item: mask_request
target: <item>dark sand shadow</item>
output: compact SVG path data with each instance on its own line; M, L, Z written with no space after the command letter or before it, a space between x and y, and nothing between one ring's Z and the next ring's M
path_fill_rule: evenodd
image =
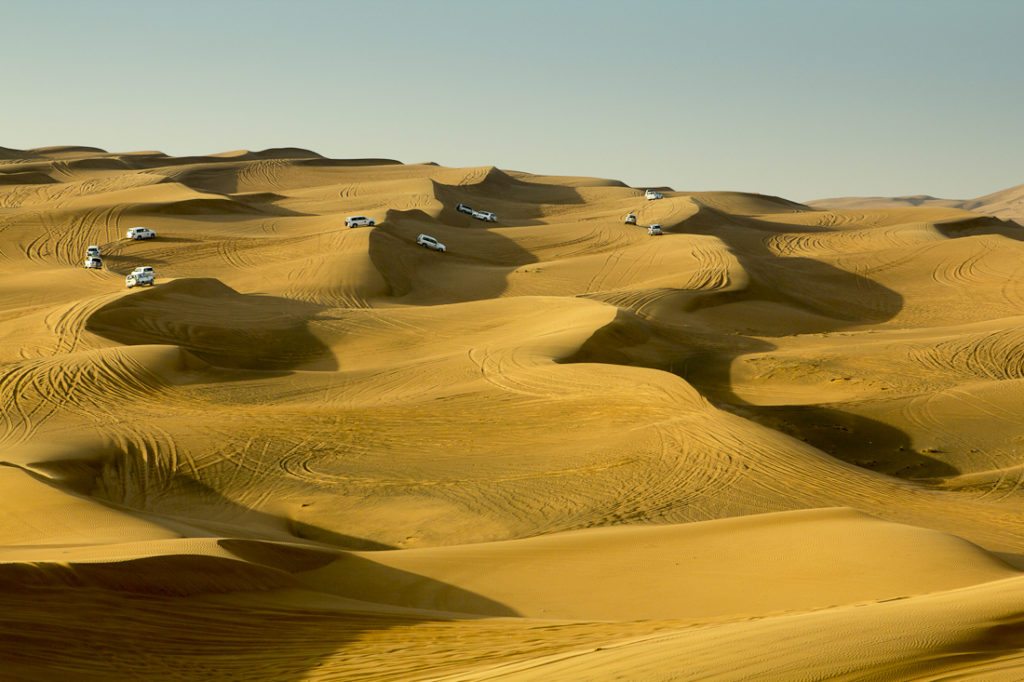
M217 280L204 278L183 278L142 290L109 303L90 315L85 326L87 330L105 338L127 345L166 344L180 346L211 365L229 368L278 371L293 369L313 363L320 369L335 370L339 367L331 351L309 330L309 324L326 308L316 304L269 296L240 294Z
M78 477L66 485L35 471L17 467L27 474L70 495L82 496L164 526L186 537L218 537L217 544L236 558L186 553L95 563L23 562L0 565L0 656L5 680L32 680L245 679L304 680L328 659L346 659L346 648L371 632L447 620L518 616L514 610L487 597L420 575L385 566L345 550L387 549L385 545L304 524L285 524L278 518L237 505L206 485L175 471L160 471L156 460L128 451L111 453L105 461L78 462ZM119 486L136 475L204 500L196 515L161 516L126 504L133 496ZM359 600L383 592L398 595L413 586L427 595L445 593L449 609L436 612L401 607L399 598L383 608L337 601L339 597ZM336 564L339 578L324 592L304 581L302 574ZM283 525L291 530L291 537L266 537L258 529ZM214 506L219 519L208 523L201 515ZM309 595L298 602L274 595Z
M369 238L369 256L375 268L388 285L389 296L411 305L437 305L497 298L507 289L507 276L516 268L537 261L534 256L511 240L491 230L470 230L441 223L421 211L389 211L382 224L372 229ZM416 238L421 233L431 235L446 245L447 251L442 253L416 245Z
M779 334L769 325L759 327L758 316L743 314L750 305L771 304L783 315L790 311L800 314L802 333L824 333L888 321L902 309L902 295L874 281L809 258L776 256L766 245L765 234L780 231L777 224L728 215L704 208L672 231L711 234L721 239L751 278L743 290L697 294L686 303L684 311L702 319L690 329L655 318L619 314L614 322L599 330L567 362L604 362L652 367L680 375L718 407L808 443L841 460L880 473L919 481L957 475L959 470L945 462L913 449L909 434L890 426L829 405L759 406L748 403L732 391L731 366L742 355L774 351L777 347L765 339ZM730 308L730 315L701 315L725 307ZM649 351L653 344L660 344L660 353ZM636 331L641 324L649 327L646 332Z

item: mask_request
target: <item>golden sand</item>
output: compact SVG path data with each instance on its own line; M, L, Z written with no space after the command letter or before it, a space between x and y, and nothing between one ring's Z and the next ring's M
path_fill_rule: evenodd
M0 153L0 676L14 680L606 680L1021 679L1024 675L1024 330L1024 229L1015 221L1021 187L967 202L829 200L827 209L749 193L668 191L658 202L616 181L371 160L339 161L294 148L188 157L64 147ZM123 276L146 264L158 273L153 288L126 289ZM498 214L498 223L480 222L454 208L460 202ZM101 246L104 269L83 269L85 248ZM447 244L443 254L415 245L422 232ZM156 230L150 242L124 239L133 225ZM371 216L375 227L345 228L350 215Z

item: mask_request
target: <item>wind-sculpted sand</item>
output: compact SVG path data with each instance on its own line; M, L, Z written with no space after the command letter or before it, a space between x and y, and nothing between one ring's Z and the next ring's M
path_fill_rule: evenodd
M817 209L775 197L724 192L667 192L658 202L617 181L371 160L332 160L296 148L187 157L66 147L0 153L0 677L15 680L396 680L1021 679L1024 675L1024 332L1024 227L998 216L932 204ZM157 270L154 287L126 290L123 276L142 264ZM459 202L498 213L498 223L480 222L454 209ZM89 244L102 247L104 270L81 267ZM139 224L157 230L152 241L126 241L124 231ZM445 254L416 246L420 232L446 243ZM374 217L375 227L345 228L349 215ZM666 234L652 238L643 226L657 222Z

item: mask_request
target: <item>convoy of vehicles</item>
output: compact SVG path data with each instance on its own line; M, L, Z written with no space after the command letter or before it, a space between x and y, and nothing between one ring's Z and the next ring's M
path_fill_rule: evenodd
M479 210L475 209L468 205L460 202L455 208L455 211L467 214L476 219L489 222L497 222L497 216L494 212Z
M137 267L124 278L128 289L138 286L153 286L155 279L155 272L151 266ZM97 245L89 245L86 249L86 254L83 264L86 269L103 269L101 247ZM456 211L469 215L476 219L488 222L497 222L497 215L493 212L474 209L466 204L460 203L455 207ZM421 233L416 237L416 245L442 253L447 251L446 245L433 236ZM155 230L141 226L128 228L125 234L126 239L137 240L147 240L157 237ZM362 215L352 215L345 219L345 227L374 227L376 223L375 219ZM664 234L661 224L655 223L647 226L647 231L650 236L659 236ZM662 193L652 189L647 189L644 196L648 200L657 200L665 197ZM624 223L630 225L638 225L637 213L631 211L624 218Z
M659 236L664 234L661 224L654 223L647 226L647 231L650 236ZM630 225L638 225L637 213L631 212L624 217L624 223Z
M364 227L368 226L371 227L376 225L375 221L371 218L364 216L350 216L346 218L345 223L346 227L352 228L357 227Z

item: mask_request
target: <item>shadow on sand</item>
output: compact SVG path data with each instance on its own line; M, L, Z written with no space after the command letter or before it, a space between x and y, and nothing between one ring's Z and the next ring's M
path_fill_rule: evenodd
M102 307L89 316L84 328L102 337L127 345L166 344L179 346L212 365L228 368L279 371L306 367L315 362L318 369L335 370L338 366L333 354L309 329L309 324L326 308L316 304L271 296L240 294L216 279L200 278L183 278L142 290L120 298Z
M652 367L673 372L687 381L719 407L804 441L844 461L877 472L909 479L922 480L959 475L958 469L926 453L914 451L909 434L890 426L828 405L760 406L748 403L733 391L730 372L733 361L746 354L768 352L777 347L766 339L783 334L773 318L794 314L800 321L800 333L824 333L888 321L902 309L903 299L898 293L870 279L809 258L777 256L766 247L766 235L779 231L779 225L704 209L672 231L712 234L723 241L750 277L749 285L742 290L694 295L684 310L694 317L693 326L682 326L678 320L660 320L656 317L636 318L626 323L621 312L614 322L597 331L568 362L605 362ZM623 334L623 326L636 327L639 322L648 327L648 332ZM660 344L661 353L650 352L653 344Z
M0 656L6 680L259 679L304 680L327 662L358 668L356 654L346 654L347 648L373 632L443 620L518 616L514 610L487 597L420 575L385 566L349 550L388 549L386 545L302 523L295 523L238 505L205 484L175 471L164 471L142 452L112 452L105 461L79 462L76 478L58 483L37 471L19 468L27 474L70 495L87 497L115 509L161 525L185 537L210 538L230 556L183 552L113 561L66 562L8 562L0 567ZM125 487L132 481L161 487L163 492L197 500L196 508L177 515L158 515L128 504L137 496ZM303 575L330 567L329 578L312 585ZM395 595L380 606L352 601L383 594ZM410 589L424 596L412 609L400 602ZM431 611L430 596L444 594L443 610ZM159 495L162 491L149 489L146 495Z

